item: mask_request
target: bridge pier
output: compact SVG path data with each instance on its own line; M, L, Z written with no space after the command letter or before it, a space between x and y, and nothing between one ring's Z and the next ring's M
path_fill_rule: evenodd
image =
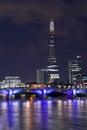
M68 99L73 99L73 94L68 94Z
M76 98L76 91L77 90L73 89L69 92L68 91L68 95L67 93L69 99L73 99Z
M14 98L14 96L11 88L10 90L9 88L8 93L6 96L6 100L13 100Z
M77 90L73 89L73 98L76 98L76 91Z
M46 93L46 89L41 90L43 91L42 95L43 93L43 99L46 99L47 97Z
M7 95L6 96L6 100L12 100L13 98L14 97L9 95L9 94Z
M42 89L40 95L39 93L39 98L42 99L46 99L47 97L46 93L46 89Z

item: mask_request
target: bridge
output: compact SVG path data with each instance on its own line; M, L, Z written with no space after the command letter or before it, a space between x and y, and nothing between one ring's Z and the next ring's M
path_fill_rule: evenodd
M4 95L10 99L11 98L17 94L27 94L28 93L32 95L33 94L39 95L37 96L41 99L42 99L48 96L49 94L54 93L59 93L57 94L61 93L66 94L68 98L73 98L78 94L83 93L87 94L87 89L78 89L74 88L68 89L59 89L56 87L50 87L50 88L45 86L44 88L26 88L28 87L20 88L14 88L4 89L0 89L0 94Z

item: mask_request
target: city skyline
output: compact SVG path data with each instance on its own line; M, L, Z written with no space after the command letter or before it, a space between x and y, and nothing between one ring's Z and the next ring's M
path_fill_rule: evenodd
M0 66L0 80L2 80L5 76L9 76L18 75L22 80L23 81L35 81L36 79L36 70L39 68L44 68L45 64L46 64L47 52L47 47L49 39L49 21L52 16L55 22L55 34L56 52L57 56L58 66L60 72L60 76L61 80L65 80L64 81L68 79L68 61L71 60L75 59L78 54L82 57L83 61L85 60L84 67L86 74L87 70L86 66L87 62L86 58L87 52L87 35L86 37L87 31L87 10L86 6L87 2L86 0L55 0L55 2L51 0L41 0L43 1L36 0L22 1L10 1L2 0L4 1L0 1L0 57L1 61Z

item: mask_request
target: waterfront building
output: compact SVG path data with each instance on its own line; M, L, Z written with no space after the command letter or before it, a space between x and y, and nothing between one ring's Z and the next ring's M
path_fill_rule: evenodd
M80 75L76 77L76 84L77 88L87 88L87 75Z
M21 82L20 78L17 76L9 76L5 77L5 78L2 82L1 88L12 88L19 87L23 87L26 86L22 83Z
M72 84L76 84L76 77L80 75L82 75L82 71L81 62L81 56L76 56L78 57L74 60L69 61L69 82Z
M31 82L27 82L26 87L30 89L44 89L42 88L46 87L46 85L42 83Z
M86 87L87 89L87 75L82 75L82 79L84 84Z

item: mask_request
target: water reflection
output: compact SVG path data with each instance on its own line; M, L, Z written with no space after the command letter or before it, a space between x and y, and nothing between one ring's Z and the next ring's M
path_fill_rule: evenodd
M56 100L41 100L33 101L35 100L25 101L6 101L0 102L0 130L86 130L87 128L87 122L86 124L87 118L87 100L58 100L54 99Z

